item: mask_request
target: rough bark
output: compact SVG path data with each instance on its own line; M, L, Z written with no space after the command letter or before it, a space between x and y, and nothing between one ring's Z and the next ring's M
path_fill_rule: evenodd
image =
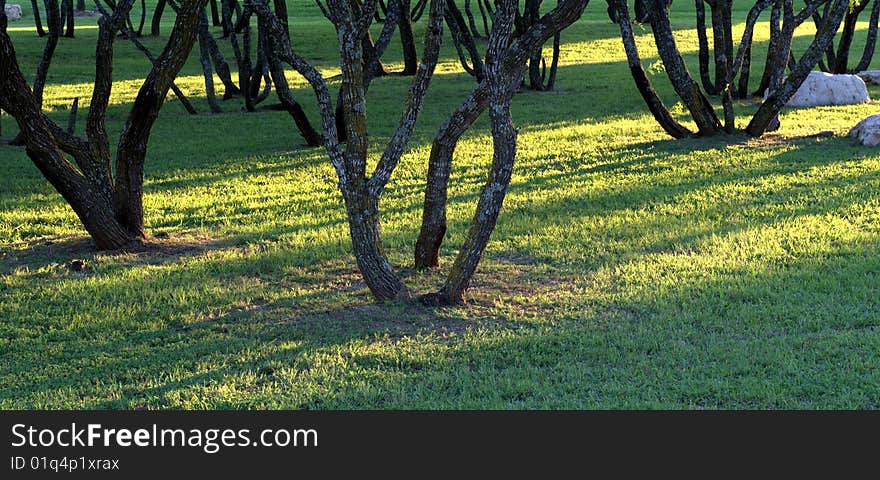
M340 190L345 203L353 248L361 274L374 297L379 301L408 296L408 291L385 257L382 246L379 207L379 200L384 189L399 161L413 131L438 58L442 36L443 0L432 0L422 60L413 79L398 126L372 174L367 176L368 136L366 118L366 86L370 75L366 66L363 39L373 15L374 4L356 12L352 5L345 0L330 0L326 9L326 15L333 20L338 32L342 85L340 89L340 100L346 133L344 144L336 130L338 123L326 82L317 70L296 54L285 39L281 22L263 5L254 5L255 13L266 22L274 54L280 59L288 63L308 80L316 94L324 128L323 142L331 163L336 171Z
M486 67L486 79L489 95L489 112L493 142L493 160L486 183L482 190L475 214L464 242L442 288L436 293L425 297L425 302L446 305L461 304L464 300L464 295L496 225L511 178L516 150L517 131L513 125L510 109L510 105L515 89L511 84L510 72L505 69L504 61L513 31L516 8L516 0L500 0L487 52ZM518 71L524 73L524 67Z
M24 79L17 62L11 40L4 31L0 33L0 107L15 118L23 134L27 154L47 179L66 200L100 249L123 248L136 239L144 237L142 209L139 216L134 213L132 205L141 205L142 179L135 179L133 173L141 172L150 128L170 84L192 47L199 12L204 6L204 0L192 1L180 16L165 51L154 65L137 98L121 137L117 157L117 177L114 184L110 169L111 157L105 119L112 85L113 44L119 30L124 24L135 0L121 0L112 14L105 11L99 22L98 40L95 53L95 80L86 126L86 140L73 135L76 101L72 110L67 130L61 128L42 113L39 100ZM120 192L126 194L120 210Z
M693 80L675 43L668 16L669 12L665 0L650 0L654 8L650 17L651 23L656 45L669 79L679 97L688 109L698 129L698 135L705 136L710 136L719 132L722 127L712 105L698 84Z

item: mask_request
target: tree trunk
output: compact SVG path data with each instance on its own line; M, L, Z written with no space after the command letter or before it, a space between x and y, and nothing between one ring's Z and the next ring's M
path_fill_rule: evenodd
M167 0L158 0L155 9L153 13L151 24L151 36L160 36L160 29L161 19L163 15L167 2Z
M36 78L34 84L33 92L39 106L42 106L43 92L47 79L48 71L57 46L62 28L60 10L58 0L47 0L45 4L47 11L47 16L48 38L40 61L37 68Z
M630 70L638 90L655 119L668 134L674 138L679 139L691 135L690 131L674 119L654 89L642 65L633 33L628 6L625 0L612 0L612 6L615 10L615 15L618 19L622 39Z
M776 88L771 87L769 94L751 120L746 130L749 135L757 137L761 135L773 124L782 108L796 92L832 41L835 34L849 6L848 0L834 0L834 5L811 43L810 47L784 81ZM793 33L794 25L791 29Z
M868 69L875 51L878 29L878 20L880 20L880 1L874 0L870 17L865 47L859 63L850 73L857 73Z
M782 54L780 50L781 32L780 19L781 21L781 6L782 0L776 0L772 6L769 24L770 28L770 36L765 66L758 89L752 95L762 97L770 84L771 77L773 72L772 66L776 58Z
M46 35L45 31L42 24L41 15L39 7L37 0L31 0L32 10L33 13L35 26L39 37L42 37Z
M418 65L418 59L412 26L410 0L400 0L401 6L401 10L398 25L402 44L404 59L404 68L401 75L411 76L415 75Z
M74 38L75 32L75 21L73 0L63 0L61 6L63 14L64 22L66 26L64 33L64 38Z
M484 77L484 68L480 52L477 48L473 37L460 11L454 1L447 2L446 17L446 21L461 64L464 70L475 78L478 83L482 81ZM466 49L467 55L464 54Z
M690 112L698 128L698 134L702 136L709 136L717 134L722 128L713 107L700 88L692 78L676 45L670 25L667 7L664 0L651 0L655 8L650 15L652 28L657 48L669 78L676 92Z
M117 147L116 168L117 173L114 202L116 217L130 232L139 236L145 236L143 207L143 180L144 164L150 133L167 94L175 78L186 61L194 45L203 11L207 0L193 0L182 5L175 21L174 27L167 44L157 59L139 91L123 130Z
M419 269L431 268L439 266L439 253L447 228L446 208L448 201L448 184L453 156L457 143L462 135L473 125L488 105L488 89L485 83L481 83L456 110L451 116L444 121L434 138L429 158L425 195L420 233L415 248L415 267Z
M354 252L360 272L374 297L380 301L390 300L400 297L408 297L408 291L400 279L394 272L384 255L380 233L378 199L361 192L345 194L349 228Z
M5 31L0 31L0 109L7 112L16 119L24 140L27 154L45 177L69 204L100 249L118 249L127 245L135 238L115 220L111 199L93 187L89 179L73 166L65 157L58 145L56 135L62 134L52 130L47 118L42 114L39 103L21 73L11 41Z
M207 15L207 12L203 11L199 29L199 43L200 63L202 67L205 84L206 98L212 113L221 113L222 111L216 98L213 75L213 70L207 38L210 34Z

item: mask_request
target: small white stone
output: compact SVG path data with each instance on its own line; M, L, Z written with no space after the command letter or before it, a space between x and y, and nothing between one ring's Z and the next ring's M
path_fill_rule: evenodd
M22 10L20 5L14 4L5 4L5 11L8 21L16 21L22 19Z
M849 131L849 136L855 138L863 145L873 147L880 145L880 115L872 115L862 120L854 127Z

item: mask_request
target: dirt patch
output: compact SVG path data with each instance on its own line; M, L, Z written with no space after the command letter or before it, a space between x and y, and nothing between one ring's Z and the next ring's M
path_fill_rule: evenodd
M792 136L777 134L766 134L756 138L750 138L745 142L745 146L752 147L772 147L801 144L825 138L831 138L835 136L835 132L829 130L819 132L815 134L806 135Z
M61 237L28 242L13 243L0 251L0 272L7 273L23 267L34 267L50 264L68 265L73 271L84 271L92 261L129 257L134 264L198 254L213 248L220 248L212 238L188 234L151 237L144 240L135 242L123 249L108 251L99 251L89 237Z

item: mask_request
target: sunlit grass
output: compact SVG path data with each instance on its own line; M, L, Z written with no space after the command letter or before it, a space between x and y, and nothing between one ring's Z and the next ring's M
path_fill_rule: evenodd
M407 302L374 305L356 271L334 173L320 150L303 148L289 117L278 111L243 113L240 99L223 103L225 114L188 116L170 94L151 138L146 175L146 225L159 247L143 252L101 254L91 249L74 215L19 149L0 145L0 407L97 408L764 408L877 407L880 396L880 255L880 155L844 137L849 127L877 110L877 104L784 111L781 131L759 141L740 136L670 141L653 121L632 86L615 27L606 20L603 2L593 2L583 20L565 33L558 92L518 94L513 113L520 129L519 152L509 196L466 307L434 311ZM442 281L442 272L416 273L408 269L419 224L427 156L435 128L475 83L461 72L448 44L415 136L382 200L383 232L389 257L415 292L428 292ZM448 266L464 236L492 153L485 118L458 144L450 190L450 230L441 261ZM83 29L75 40L62 39L47 90L47 111L61 122L73 97L82 97L81 130L90 91L95 30ZM294 44L329 76L337 74L334 31L309 2L292 2ZM148 66L143 56L119 38L109 127L115 139ZM392 132L409 79L393 76L377 80L370 90L369 119L376 154ZM26 73L34 70L42 44L27 26L10 28ZM676 23L687 62L696 62L690 3L675 1ZM198 65L193 57L177 82L202 112L207 112ZM681 121L687 119L660 70L650 69L658 90ZM297 98L316 122L315 99L300 77L290 73ZM646 68L657 62L648 31L637 32ZM758 30L754 64L759 67L766 48L767 29ZM744 126L756 103L739 101L737 123ZM401 68L397 41L388 55L389 71ZM806 49L810 26L796 37L795 51ZM4 140L17 133L11 119L2 117ZM87 261L85 273L67 267L74 257ZM156 51L164 39L144 39ZM811 137L829 129L835 137Z

